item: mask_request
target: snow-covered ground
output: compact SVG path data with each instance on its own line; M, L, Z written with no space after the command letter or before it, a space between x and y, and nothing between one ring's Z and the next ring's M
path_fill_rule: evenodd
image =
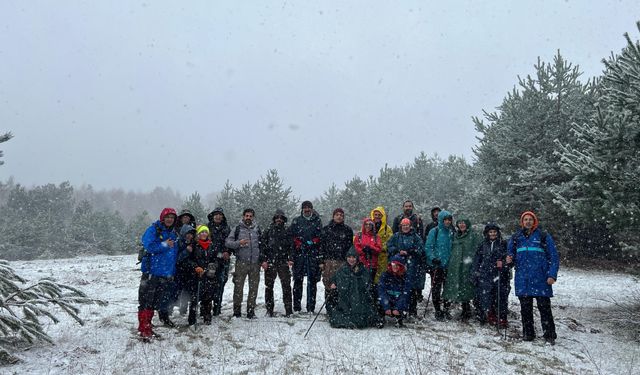
M291 319L265 317L262 281L256 320L230 319L232 284L228 283L225 292L223 314L209 326L202 326L197 334L183 329L157 328L165 339L146 344L132 338L137 322L137 288L140 273L135 269L135 256L100 256L73 259L20 262L11 262L18 274L31 280L48 276L79 287L93 297L108 301L106 308L94 305L83 307L81 316L86 320L86 326L80 326L65 316L59 324L51 324L46 328L57 343L54 347L44 344L16 354L24 361L12 366L0 367L2 374L122 374L325 373L383 373L406 374L445 373L640 373L640 346L612 329L610 318L611 298L622 304L639 292L640 281L627 275L561 269L552 304L559 336L555 346L546 345L540 339L532 343L502 339L493 328L455 322L436 322L430 310L426 320L401 329L389 325L383 329L339 330L331 329L323 312L306 339L303 337L313 317L305 314ZM276 281L276 311L284 312L279 294L279 285ZM510 335L520 331L520 322L512 317ZM511 311L520 312L516 297L511 294ZM318 283L318 307L323 301L322 283ZM187 324L176 312L174 319L177 323ZM536 315L537 330L540 335L539 319Z

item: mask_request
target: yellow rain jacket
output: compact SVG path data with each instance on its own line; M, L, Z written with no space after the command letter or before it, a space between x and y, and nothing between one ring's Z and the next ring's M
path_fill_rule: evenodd
M383 206L379 206L370 211L370 218L374 221L374 211L379 211L382 215L381 224L380 228L377 233L380 238L382 245L382 250L378 256L378 266L374 281L377 284L382 273L386 271L388 263L387 242L391 238L393 234L392 229L387 223L387 217Z

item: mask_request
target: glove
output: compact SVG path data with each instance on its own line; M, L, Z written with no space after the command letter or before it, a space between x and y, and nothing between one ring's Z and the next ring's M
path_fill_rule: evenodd
M318 237L314 237L313 239L312 237L312 242L313 244L317 244L320 243L320 238Z
M198 267L195 268L195 273L199 276L200 276L204 273L204 269L203 268L198 266Z
M440 266L441 264L441 260L436 258L437 259L433 259L432 262L433 266Z
M372 249L370 247L366 246L363 249L363 251L366 255L370 257L372 253Z
M297 251L298 250L299 250L302 244L302 240L300 238L296 237L295 239L294 237L294 245Z

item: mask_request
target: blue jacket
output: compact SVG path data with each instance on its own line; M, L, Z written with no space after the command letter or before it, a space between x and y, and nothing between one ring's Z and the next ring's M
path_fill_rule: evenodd
M166 228L162 222L158 220L151 225L144 233L141 240L146 251L148 253L142 261L141 270L144 273L148 273L153 276L168 277L174 276L176 272L177 252L177 242L175 242L173 247L169 247L165 241L170 240L177 241L177 233L172 229Z
M515 265L515 292L516 296L531 296L552 297L553 293L552 286L547 284L547 279L550 277L556 280L559 267L559 256L552 238L547 232L546 237L546 246L543 246L541 239L542 235L542 231L538 227L527 237L522 229L513 234L508 243L508 252L509 256L513 257Z
M405 311L408 309L409 295L412 288L410 281L406 273L402 275L395 275L389 270L382 273L377 288L378 296L382 310L396 309L401 311ZM390 261L397 261L403 264L406 264L404 258L396 254ZM387 267L390 269L390 265Z
M408 278L412 288L417 289L423 288L424 286L426 275L418 272L418 263L421 257L420 254L423 250L423 242L419 235L414 232L413 227L410 232L405 234L401 231L394 234L387 243L387 251L390 258L398 255L401 250L407 251L407 256L405 257L407 270L407 278Z
M443 220L446 217L452 217L451 213L445 210L439 213L438 218L438 226L430 230L425 246L425 250L427 258L428 265L433 267L433 259L439 259L441 263L436 267L439 268L447 269L449 260L451 255L452 239L454 234L453 223L449 228L445 227ZM436 237L436 232L437 234L437 240Z

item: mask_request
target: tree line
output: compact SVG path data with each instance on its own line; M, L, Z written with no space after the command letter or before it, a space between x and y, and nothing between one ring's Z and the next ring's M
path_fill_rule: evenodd
M354 177L340 186L332 183L313 204L326 223L335 207L343 207L349 224L359 229L359 222L375 206L384 205L390 217L399 214L403 200L410 199L428 221L429 208L439 206L469 218L475 223L498 222L508 231L515 230L520 212L533 209L539 216L546 229L553 233L565 259L602 258L637 261L640 253L637 225L640 211L640 44L625 33L627 45L619 52L603 60L603 75L583 82L581 69L568 61L558 52L551 63L538 60L529 76L522 77L494 111L472 119L478 134L472 163L459 156L442 157L421 153L405 166L382 166L377 176ZM140 234L164 205L190 209L199 222L206 223L206 214L215 207L222 207L230 220L236 220L245 206L255 208L259 224L266 226L276 208L284 210L291 217L298 214L300 200L272 168L257 180L235 187L227 181L221 192L204 200L197 191L182 201L173 190L157 188L145 203L133 194L120 191L121 201L131 203L118 206L113 199L95 199L101 195L86 186L75 192L69 183L39 186L30 189L10 183L1 185L0 250L6 259L25 259L95 253L126 253L135 251ZM123 216L124 206L130 211Z

